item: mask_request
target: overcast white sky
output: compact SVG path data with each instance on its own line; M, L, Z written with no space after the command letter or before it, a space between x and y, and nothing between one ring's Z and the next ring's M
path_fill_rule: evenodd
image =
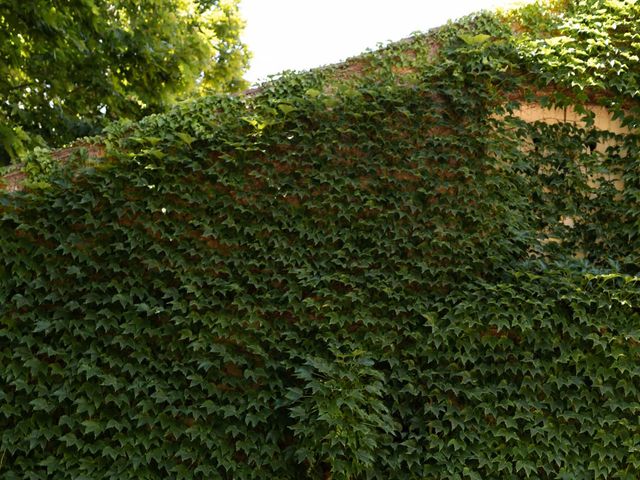
M363 52L368 48L375 48L378 44L402 39L417 31L425 31L475 11L513 4L513 0L310 0L241 0L240 9L247 23L243 39L253 54L250 69L244 77L252 83L285 70L304 70L340 61Z

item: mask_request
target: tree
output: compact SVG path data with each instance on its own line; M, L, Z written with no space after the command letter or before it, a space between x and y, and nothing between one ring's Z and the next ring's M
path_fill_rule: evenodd
M30 149L38 145L59 146L81 136L97 134L107 122L116 118L136 118L165 109L168 105L185 96L215 91L236 91L246 86L241 76L250 56L239 38L244 24L238 13L238 0L3 0L0 4L0 165L18 160Z

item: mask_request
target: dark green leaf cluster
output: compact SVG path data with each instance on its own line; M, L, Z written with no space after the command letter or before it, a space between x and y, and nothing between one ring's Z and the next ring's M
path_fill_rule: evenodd
M639 256L640 180L636 103L629 91L610 85L607 74L585 86L568 84L549 58L541 62L531 25L546 24L556 37L594 29L622 48L632 49L631 2L596 2L612 22L592 20L593 2L577 3L563 13L526 8L521 16L480 15L330 69L283 76L251 96L209 98L180 105L170 112L111 129L104 158L54 170L44 184L0 197L0 418L0 478L441 479L530 478L567 479L636 479L640 470L640 319ZM518 107L533 101L546 106L572 106L585 115L582 123L527 122L517 115ZM624 134L596 129L588 107L592 104L610 108L630 130ZM632 67L620 73L631 86L640 73ZM521 24L516 35L506 25L516 17Z

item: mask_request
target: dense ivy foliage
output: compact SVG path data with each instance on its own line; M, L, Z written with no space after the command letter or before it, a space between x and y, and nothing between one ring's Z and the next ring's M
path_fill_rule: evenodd
M105 158L61 170L29 190L0 196L0 478L445 479L525 478L636 479L640 471L640 359L638 78L639 8L635 3L588 0L552 7L529 6L508 15L479 15L329 69L284 76L251 96L217 97L181 105L168 114L111 128ZM583 123L524 122L515 112L519 105L534 101L542 105L568 107L584 112ZM597 129L587 107L591 104L606 106L629 130L625 135Z

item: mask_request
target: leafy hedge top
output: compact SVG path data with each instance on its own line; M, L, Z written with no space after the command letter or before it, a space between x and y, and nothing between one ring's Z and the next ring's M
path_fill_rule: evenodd
M636 24L640 6L630 2L588 0L560 6L528 6L507 15L480 14L408 42L366 55L345 67L284 75L252 96L217 97L183 105L168 114L111 128L105 159L62 168L36 186L0 199L0 478L507 478L636 478L640 467L639 389L640 385L639 202L638 95L640 34ZM584 113L584 125L524 122L513 113L522 101L571 108ZM594 129L588 104L605 105L631 132L624 135Z

